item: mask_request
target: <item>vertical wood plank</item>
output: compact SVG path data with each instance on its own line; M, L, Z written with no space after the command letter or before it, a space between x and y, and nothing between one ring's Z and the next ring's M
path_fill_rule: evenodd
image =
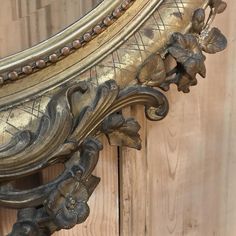
M121 148L120 155L119 166L120 164L120 234L129 236L136 235L145 235L146 229L146 221L147 199L147 188L148 178L147 172L148 168L147 163L146 143L143 142L141 151L137 151L133 149L127 148ZM141 126L140 134L143 140L145 140L146 134L146 120L143 116L143 107L139 106L135 107L124 109L123 114L126 117L135 117L138 121Z
M208 58L207 64L208 72L207 80L201 80L196 88L192 88L190 95L184 95L176 92L174 86L168 94L171 107L168 117L163 121L155 123L145 121L141 107L126 110L126 115L130 114L138 119L142 127L141 135L143 140L143 150L139 152L125 148L121 150L120 166L121 222L121 235L126 236L138 235L157 236L181 235L194 236L234 236L236 232L235 220L236 216L236 164L235 160L236 152L234 146L236 131L236 99L234 91L236 84L234 76L235 74L236 48L234 43L236 34L234 24L236 5L235 1L230 1L228 12L217 19L217 25L222 24L221 28L228 34L229 42L229 49L223 53ZM95 174L102 177L102 181L89 203L91 207L91 214L86 223L74 229L58 233L55 235L118 235L118 203L116 150L106 146ZM0 209L0 235L6 235L10 226L15 220L14 211ZM41 22L40 32L34 32L33 40L45 34L45 24ZM0 43L0 56L13 50L12 46L4 47ZM23 28L27 31L26 20L21 22ZM28 43L27 39L22 38L22 45ZM41 12L38 17L45 17L45 12ZM9 37L13 46L15 38ZM40 1L46 6L49 1ZM32 21L38 21L37 17L33 16ZM6 20L12 15L4 15ZM14 33L13 29L8 29L9 33ZM9 4L10 1L5 0L4 3ZM20 28L17 22L16 30ZM32 10L35 4L31 4ZM0 31L6 33L0 27Z
M208 74L206 80L199 79L199 85L191 89L191 93L186 95L177 92L174 86L168 94L171 109L169 115L165 120L156 123L150 122L145 123L145 118L141 112L138 116L138 120L142 125L143 152L130 151L123 147L121 154L121 174L122 178L121 187L123 192L121 196L121 236L139 235L156 236L180 236L184 235L191 236L236 236L236 229L234 220L236 216L236 165L235 158L236 150L234 145L236 132L236 119L235 74L236 48L234 43L236 34L234 23L236 6L236 2L230 1L229 7L226 13L218 17L215 24L227 34L229 41L229 45L226 51L215 56L208 56L207 64ZM130 114L139 113L140 106Z

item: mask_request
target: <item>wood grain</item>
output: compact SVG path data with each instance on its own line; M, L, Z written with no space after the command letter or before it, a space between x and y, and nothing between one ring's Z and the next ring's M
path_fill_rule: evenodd
M235 1L230 1L228 10L224 15L219 16L216 23L228 36L229 42L228 50L215 56L209 56L207 61L208 75L206 80L200 79L198 86L191 89L191 94L178 94L173 86L168 94L171 109L167 118L159 123L147 122L144 116L139 112L140 108L132 109L131 114L138 113L138 120L143 126L142 136L143 142L143 148L142 152L131 151L125 148L122 149L121 162L122 187L121 212L121 236L141 235L156 236L232 236L236 235L235 219L236 215L236 164L235 160L236 150L234 145L236 138L236 114L235 77L236 48L235 44L236 30L234 25L236 5Z
M102 180L89 202L91 209L91 214L86 223L68 231L62 231L54 235L67 236L83 235L90 236L115 236L119 235L128 236L236 236L236 230L236 170L236 149L234 145L236 138L236 95L234 91L236 84L235 78L236 72L236 35L235 20L236 2L231 0L226 14L218 17L216 23L226 34L229 40L229 45L226 51L215 56L209 56L207 61L208 75L206 80L200 79L198 86L191 89L191 93L186 95L177 92L174 86L168 94L171 109L168 116L165 120L155 123L147 121L140 106L124 110L125 115L137 117L142 127L141 134L143 142L143 151L137 151L125 148L121 148L119 159L116 147L112 148L106 143L98 165L95 172ZM46 10L49 0L41 0L42 8L32 15L31 22L38 22L38 29L32 26L27 28L27 17L23 18L22 23L14 22L15 26L6 30L7 25L0 27L0 55L4 56L23 49L46 37L51 33L58 30L62 21L69 21L70 14L65 14L66 19L57 18L57 14L61 15L61 10L56 8L58 4L54 3L55 11L51 11L53 21L50 30L46 26ZM9 231L12 224L15 220L15 211L0 208L0 236L5 236ZM0 18L11 21L14 14L10 15L3 11L4 7L0 7ZM3 0L0 4L27 4L27 1L13 0ZM54 169L43 176L45 181L58 173L59 169ZM21 23L26 32L19 34L14 28L19 29ZM8 36L8 42L2 43L6 33L10 35L21 35L16 37ZM33 12L35 1L28 1ZM20 40L21 44L15 44L15 40ZM120 173L118 177L118 161Z

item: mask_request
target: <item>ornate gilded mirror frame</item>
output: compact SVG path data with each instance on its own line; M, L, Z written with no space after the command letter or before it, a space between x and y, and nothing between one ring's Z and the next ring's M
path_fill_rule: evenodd
M226 7L226 2L219 0L105 0L88 14L63 31L43 42L31 48L0 60L0 113L1 117L0 176L0 205L19 209L17 221L14 225L10 236L29 235L47 236L61 229L68 229L85 221L89 214L88 199L99 182L99 178L92 175L102 148L100 140L101 135L105 135L111 145L124 146L141 149L141 142L138 132L141 126L132 118L125 118L121 112L121 108L135 104L144 104L147 118L154 121L162 120L168 113L168 101L164 94L172 84L176 84L179 91L188 92L190 87L197 84L197 76L206 77L205 53L214 54L226 48L227 41L219 29L212 27L212 23L216 15L222 13ZM64 172L53 181L30 189L19 189L16 183L18 179L22 179L56 163L63 163L65 167Z

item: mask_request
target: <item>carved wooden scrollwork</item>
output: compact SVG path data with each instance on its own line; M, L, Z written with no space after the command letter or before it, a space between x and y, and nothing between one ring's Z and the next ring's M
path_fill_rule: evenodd
M45 236L61 229L68 229L85 221L89 214L88 199L99 182L99 178L91 175L97 163L102 145L99 140L101 135L105 135L111 145L126 146L137 149L141 149L141 142L138 132L141 127L134 118L127 118L122 115L121 108L135 104L144 104L147 118L154 121L159 121L167 115L169 105L163 91L167 91L171 84L176 84L179 91L188 92L190 87L197 84L197 75L206 77L205 57L204 53L216 53L224 49L227 44L227 40L217 28L211 28L211 24L216 15L223 12L226 7L226 3L220 0L198 1L188 12L190 21L183 20L183 13L174 11L172 16L179 20L184 26L182 30L170 32L167 29L162 39L166 39L165 43L155 51L146 53L145 45L143 41L143 49L138 48L140 53L145 53L145 59L133 69L126 73L121 73L119 79L132 82L122 83L111 76L110 71L104 72L105 80L100 80L97 84L91 79L80 80L81 76L69 72L65 79L69 83L55 85L42 117L37 118L36 130L24 129L14 133L10 139L0 147L0 203L5 206L19 208L17 220L9 236L28 235L34 235ZM52 182L27 190L19 190L9 185L9 181L37 172L46 167L57 163L62 163L66 166L64 172ZM125 10L134 7L135 12L140 5L131 5L134 1L125 1L119 8L125 16ZM157 10L167 4L174 4L175 1L151 1ZM148 24L141 27L149 38L155 38ZM20 100L15 100L16 104L9 104L5 101L5 109L21 104ZM117 16L113 14L113 18L118 18L119 11L116 11ZM204 12L209 7L209 16ZM146 9L152 12L151 5ZM121 69L123 62L119 62ZM133 67L131 62L128 67ZM144 17L143 22L148 21Z
M23 133L17 134L4 149L6 158L16 158L14 155L21 155L25 160L17 166L18 170L18 176L27 174L33 167L29 167L28 163L34 159L35 169L41 168L45 165L51 164L57 162L65 162L66 169L62 175L55 181L39 188L21 192L0 192L1 202L4 204L20 207L33 206L43 204L41 208L27 208L19 211L18 217L18 221L13 228L13 232L9 235L19 235L19 233L27 235L31 232L37 235L47 235L61 229L68 229L72 227L76 224L81 223L86 219L89 213L89 209L87 202L89 197L100 180L96 177L92 176L91 174L97 164L99 151L102 149L102 145L97 139L103 132L108 138L111 145L124 145L139 149L141 148L141 142L138 133L140 126L134 119L130 118L126 119L120 114L115 113L124 107L133 104L142 104L146 105L146 114L149 119L154 120L159 120L165 117L168 111L168 102L164 95L160 92L150 87L134 85L120 91L115 81L106 81L95 90L89 83L82 83L65 89L61 92L53 97L47 108L47 115L42 117L39 126L37 133L28 135L35 138L30 142L26 142L28 136ZM12 175L11 164L5 164L2 168L2 178L11 178ZM41 155L36 163L34 150L37 150ZM12 150L15 146L10 145L13 141L18 146L24 145L24 147ZM47 139L38 141L44 132L47 132ZM63 137L59 138L56 132L62 131ZM85 101L84 103L84 97L91 97ZM24 198L24 203L19 200ZM12 155L6 155L11 152ZM42 144L44 142L49 145Z

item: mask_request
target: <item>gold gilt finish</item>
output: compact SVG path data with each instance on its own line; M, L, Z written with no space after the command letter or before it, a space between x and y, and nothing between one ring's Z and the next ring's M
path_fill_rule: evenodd
M36 235L45 236L61 229L68 229L85 220L89 214L88 200L100 179L91 174L97 163L102 144L99 142L101 135L105 135L111 145L124 146L141 149L141 142L138 132L141 126L132 118L125 118L120 112L123 107L135 104L144 104L147 118L154 121L162 120L167 114L169 106L163 91L167 91L171 84L176 84L178 90L185 93L190 91L190 87L197 84L197 76L206 77L205 53L216 53L226 48L227 40L219 29L211 26L216 15L222 13L226 7L226 2L219 0L135 0L113 1L107 0L81 20L52 38L32 48L0 61L0 66L2 86L0 95L1 121L0 127L2 144L0 148L0 203L5 206L19 208L18 219L9 235ZM36 172L48 166L59 162L65 164L65 171L50 183L27 190L19 190L9 182ZM31 113L37 104L38 115Z
M142 39L137 35L136 37L141 48L142 58L140 58L140 51L137 50L130 55L130 50L126 51L122 50L122 64L128 66L122 69L126 73L127 69L132 72L137 70L129 65L137 65L151 53L161 49L166 43L169 37L173 32L186 30L189 26L193 10L205 4L202 0L192 1L195 3L178 3L179 9L185 12L178 18L178 9L175 1L167 0L154 0L150 1L136 0L130 8L126 10L126 13L118 19L102 33L84 47L79 49L63 60L56 63L55 66L46 68L39 73L35 73L13 83L4 85L4 89L0 95L0 104L7 105L13 102L16 102L35 94L35 89L38 93L57 86L70 80L78 76L80 80L87 79L87 74L84 76L83 72L87 72L91 67L98 64L102 58L108 57L114 49L119 48L123 44L125 39L131 37L134 33L148 18L150 22L146 23L147 27L143 26L142 35ZM114 73L110 72L107 77L107 71L105 79L103 72L98 80L103 81L107 78L114 78ZM146 36L144 31L148 31L148 23L153 26L151 37ZM115 74L117 81L121 80L120 84L123 84L122 78ZM134 73L131 79L127 83L134 79ZM143 46L141 45L143 39L145 41ZM28 56L32 55L29 51ZM23 54L23 58L27 57ZM0 71L2 67L0 63ZM12 64L11 61L7 63ZM144 51L142 47L145 47Z

